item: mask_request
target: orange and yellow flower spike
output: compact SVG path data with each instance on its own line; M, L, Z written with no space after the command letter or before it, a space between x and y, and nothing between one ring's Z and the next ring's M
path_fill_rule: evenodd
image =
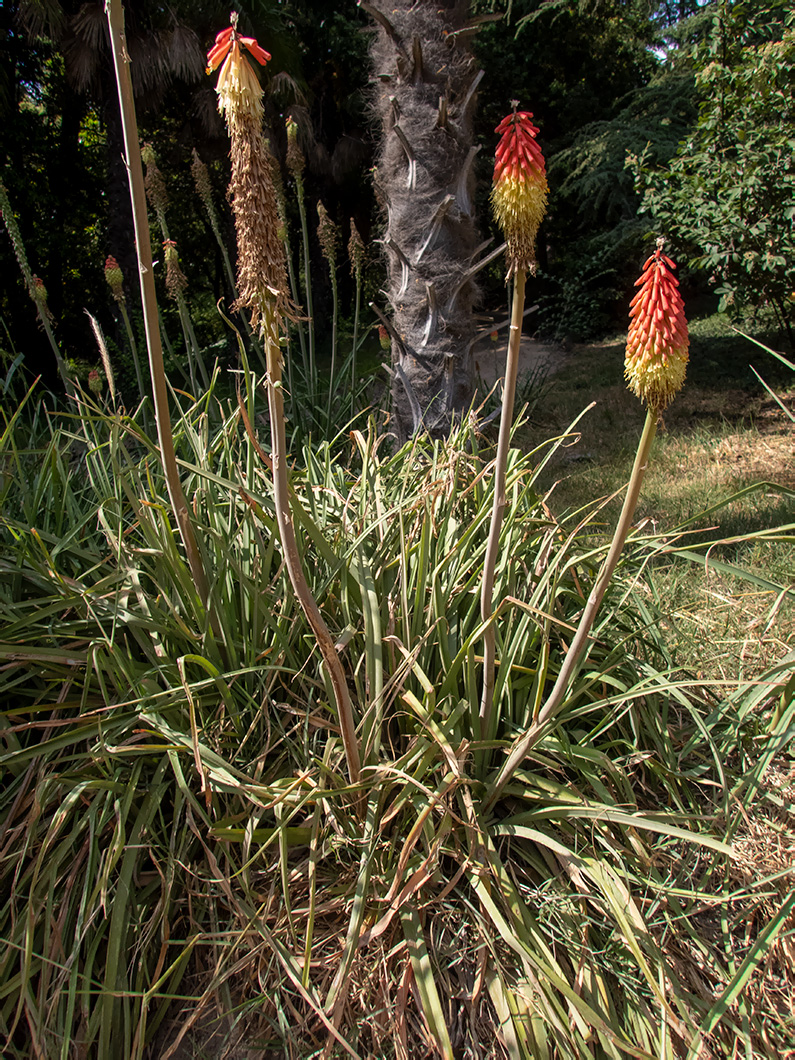
M659 413L669 405L684 383L688 359L689 339L683 301L672 271L676 267L673 261L662 253L663 241L659 239L655 253L645 262L643 273L635 284L641 288L631 303L630 320L625 359L625 377L631 390L648 405L649 409Z
M538 229L546 211L548 189L543 155L536 139L539 129L531 123L532 113L514 110L495 129L502 136L497 147L491 199L495 217L505 236L508 247L509 277L522 268L534 275L536 269L535 245Z

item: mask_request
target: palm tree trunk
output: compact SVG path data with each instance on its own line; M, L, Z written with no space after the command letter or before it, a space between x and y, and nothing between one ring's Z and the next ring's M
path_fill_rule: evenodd
M376 107L384 133L376 174L376 192L388 215L384 240L388 261L388 297L391 307L393 431L400 443L423 430L434 436L445 436L456 417L467 411L473 395L472 342L475 331L473 304L477 291L473 278L480 264L473 213L473 166L477 150L473 144L472 118L477 85L481 77L466 46L465 20L468 3L454 0L379 0L360 4L379 25L372 51L377 96Z

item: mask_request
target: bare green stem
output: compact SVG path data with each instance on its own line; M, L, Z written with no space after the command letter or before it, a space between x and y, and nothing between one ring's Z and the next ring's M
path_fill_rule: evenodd
M203 360L197 338L195 334L189 309L184 296L180 293L177 297L178 310L188 353L192 380L194 375L193 364L197 365L205 390L210 388L209 376ZM194 383L194 394L198 391Z
M285 226L285 235L283 241L287 265L290 290L293 303L298 307L301 303L300 294L294 268L288 234ZM306 380L310 381L310 372L305 331L303 322L299 317L295 322L295 328L297 333L303 366ZM291 395L293 399L293 407L295 407L295 397L291 378L289 382Z
M518 269L515 280L498 444L494 470L494 496L491 523L485 556L481 596L481 617L486 626L484 633L484 659L483 684L480 714L482 738L488 739L493 715L496 654L496 632L493 620L493 590L501 527L507 503L505 489L507 461L510 444L525 296L525 269Z
M356 394L356 377L358 336L360 315L361 293L362 284L361 281L361 269L356 268L355 273L355 302L351 364L351 402L350 415L352 420L355 414Z
M618 521L610 548L587 602L574 637L567 653L555 684L546 701L525 733L517 740L500 772L486 802L486 808L494 804L515 771L541 736L545 725L559 709L579 666L600 605L614 572L631 527L656 431L658 412L649 408L639 444L622 511Z
M221 234L217 213L212 199L209 197L202 197L206 212L217 244L221 253L225 273L231 289L236 295L236 281L227 249ZM244 313L240 315L245 319Z
M37 314L53 351L59 373L67 396L74 397L74 388L68 374L66 363L62 356L50 322L50 315L46 306L37 295L36 282L28 262L23 242L3 183L0 180L0 211L11 241L22 275L31 298L36 306Z
M147 389L144 383L143 374L138 354L137 345L125 303L122 299L118 303L133 360L134 367L139 393L140 400L145 400L147 396ZM146 419L146 410L144 414Z
M330 431L332 419L332 410L334 398L338 321L339 298L335 264L333 260L329 262L329 268L332 291L333 308L332 319L332 339L330 373L326 414L326 432Z
M197 367L205 390L209 388L209 376L205 367L193 326L189 308L184 295L181 290L177 290L172 296L178 307L178 313L185 343L185 347L189 370L191 388L194 395L198 394L198 382L196 372ZM164 245L171 242L165 211L164 204L153 203Z

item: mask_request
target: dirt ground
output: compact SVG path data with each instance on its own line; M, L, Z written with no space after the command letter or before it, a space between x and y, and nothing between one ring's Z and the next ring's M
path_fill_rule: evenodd
M481 399L485 398L496 382L504 378L507 355L507 338L502 335L496 343L488 339L479 343L475 350L475 374L478 381L478 393ZM546 374L553 374L558 371L569 361L571 354L554 345L541 343L533 339L523 336L520 347L518 377L519 381L543 368Z

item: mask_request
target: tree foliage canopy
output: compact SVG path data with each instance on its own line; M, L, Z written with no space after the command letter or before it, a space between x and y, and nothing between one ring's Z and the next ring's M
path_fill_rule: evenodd
M744 310L767 304L792 328L793 192L793 21L783 0L472 0L471 15L482 20L471 38L484 75L479 87L474 141L479 144L477 204L480 228L487 229L494 128L516 98L534 114L550 177L550 206L539 237L538 325L582 339L620 323L651 227L668 235L699 277L713 278L724 307ZM113 304L101 273L106 254L117 256L132 288L134 265L126 186L112 99L102 0L7 0L0 8L0 168L34 271L44 279L65 355L78 358L93 346L82 308L90 307L113 337ZM299 125L311 207L321 199L343 231L353 216L366 241L380 230L371 177L377 135L369 111L366 15L350 0L252 0L241 8L241 25L265 41L274 58L266 71L269 133L275 155L285 155L284 117L289 112ZM173 224L203 344L222 335L214 304L226 292L223 267L193 189L189 165L194 147L209 165L218 201L227 183L227 143L217 118L213 88L201 70L202 54L230 12L219 0L173 0L167 7L148 0L125 0L128 29L135 56L141 138L153 141L170 195ZM0 237L0 268L8 279L0 295L0 311L14 347L36 373L51 361L23 298L9 241ZM503 276L498 266L482 277L489 302L501 301ZM319 246L312 245L313 263L323 272ZM383 277L373 274L371 296L377 296ZM639 159L635 171L624 168L627 154Z
M795 16L781 0L730 3L725 0L711 8L711 27L706 39L691 50L700 109L696 126L681 142L675 155L665 167L654 166L652 148L645 149L633 163L638 187L644 191L642 208L657 225L687 251L692 266L707 270L720 295L722 308L744 310L770 305L791 336L795 313L792 273L795 254Z

